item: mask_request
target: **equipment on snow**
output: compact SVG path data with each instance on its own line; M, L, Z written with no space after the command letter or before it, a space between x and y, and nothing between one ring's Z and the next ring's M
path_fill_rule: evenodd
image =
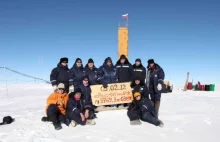
M15 119L10 116L6 116L3 118L3 122L1 123L0 124L1 125L2 125L10 124L15 121Z

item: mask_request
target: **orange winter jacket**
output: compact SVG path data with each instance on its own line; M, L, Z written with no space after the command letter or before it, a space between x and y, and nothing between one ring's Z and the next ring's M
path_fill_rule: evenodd
M65 93L63 94L59 94L55 92L51 94L47 99L46 114L47 112L47 110L50 104L58 104L56 103L60 102L64 105L57 105L59 111L64 115L66 114L66 108L68 99L68 95Z

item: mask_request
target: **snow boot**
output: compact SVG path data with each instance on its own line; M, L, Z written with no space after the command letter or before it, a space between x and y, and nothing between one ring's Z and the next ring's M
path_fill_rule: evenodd
M89 119L86 121L86 125L95 125L96 124L95 120L91 119Z
M155 104L155 109L158 116L159 116L159 111L160 105L160 101L156 101Z
M62 128L61 124L57 123L53 123L55 129L58 130L62 129Z
M160 120L157 120L160 122L159 127L162 127L160 128L164 127L164 123Z
M44 117L46 116L42 117L41 121L44 122L50 122L50 118L48 117Z
M76 127L77 125L77 124L73 119L70 124L71 124L72 127Z
M129 122L131 123L129 124L134 125L141 125L142 124L140 120L133 120Z

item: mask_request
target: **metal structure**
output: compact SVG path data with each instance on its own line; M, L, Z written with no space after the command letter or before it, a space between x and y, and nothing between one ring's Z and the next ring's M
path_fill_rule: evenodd
M122 54L124 54L128 59L128 14L124 14L126 15L122 15L123 19L125 19L127 20L119 23L118 32L118 57L119 59Z

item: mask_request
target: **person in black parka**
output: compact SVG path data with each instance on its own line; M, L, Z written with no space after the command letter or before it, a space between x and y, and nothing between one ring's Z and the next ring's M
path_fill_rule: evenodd
M73 66L70 70L69 79L69 91L72 92L73 92L75 87L76 89L81 83L83 76L85 76L85 70L83 66L82 61L80 58L77 58L75 61L74 65Z
M87 101L83 99L83 94L80 88L78 88L73 91L75 92L71 92L69 96L69 99L67 105L67 116L71 122L70 124L74 127L79 124L80 125L95 125L95 121L93 120L97 117L96 116L92 108L92 104L91 99L89 102L89 100Z
M149 90L150 94L151 100L154 104L154 106L158 115L159 115L159 111L161 98L161 94L165 89L166 88L164 82L165 74L162 68L156 63L155 63L153 59L149 59L147 68L148 68L146 80L146 84Z
M116 69L112 62L112 59L109 57L107 57L104 62L102 66L99 67L98 76L98 82L102 84L104 88L107 88L108 86L108 84L113 83L117 83L118 81L116 74Z
M123 53L120 57L120 58L117 62L115 66L116 66L116 75L118 79L119 84L120 83L125 82L130 82L132 80L132 76L133 70L132 66L124 54Z
M143 83L144 81L145 83L146 75L146 68L142 65L141 58L140 60L139 58L135 60L135 64L133 64L133 79L137 77L139 77Z
M65 58L61 58L59 63L58 63L56 68L52 69L50 76L50 80L52 85L54 89L55 92L58 88L57 89L58 84L63 83L65 86L65 91L68 92L69 90L69 73L68 62L68 58L64 57Z
M149 100L149 94L150 94L148 89L146 85L140 78L141 77L135 77L130 86L131 86L132 92L134 94L136 92L142 93L141 94L144 98L148 98Z
M89 77L90 85L97 85L98 83L97 78L98 80L98 68L95 67L93 59L90 58L88 61L88 62L85 67L85 74Z
M163 122L160 120L159 120L156 112L153 106L151 101L147 98L142 97L140 93L139 92L135 92L133 95L134 99L128 109L127 114L130 120L130 124L133 125L141 124L141 121L147 122L153 124L153 125L163 127Z

